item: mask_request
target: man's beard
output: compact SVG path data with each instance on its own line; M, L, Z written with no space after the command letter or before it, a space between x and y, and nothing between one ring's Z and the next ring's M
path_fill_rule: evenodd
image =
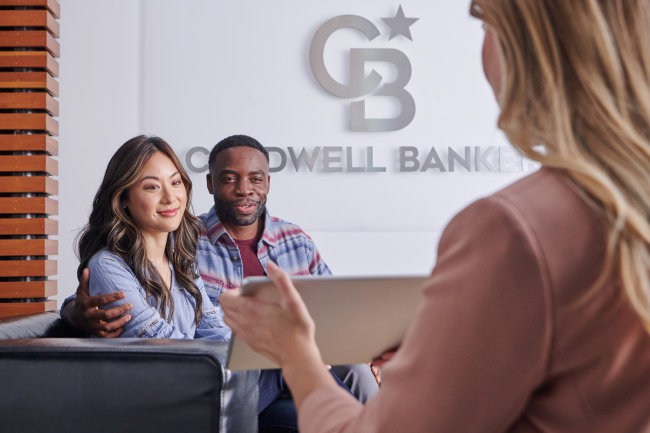
M240 226L248 226L255 223L265 212L266 208L266 200L261 201L247 200L224 201L216 197L215 194L214 198L216 214L222 222L224 221L233 225ZM253 214L244 217L239 215L234 208L241 203L251 203L256 205L256 209Z

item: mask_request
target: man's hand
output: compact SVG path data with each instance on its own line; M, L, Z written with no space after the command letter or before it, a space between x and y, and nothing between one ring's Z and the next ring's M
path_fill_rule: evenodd
M107 310L101 310L98 307L123 299L125 295L122 291L100 296L91 297L89 293L89 269L85 268L83 272L79 285L76 292L76 299L68 304L61 313L62 319L67 323L75 327L80 328L89 334L104 338L115 338L120 336L124 331L123 325L131 319L131 315L125 315L117 320L110 322L107 321L132 310L132 304L126 304Z
M394 357L397 352L397 349L393 350L391 350L383 353L382 355L377 358L373 359L372 364L370 365L381 368L386 363Z
M376 366L371 363L367 363L371 370L375 378L376 382L378 386L381 386L381 369L377 366Z
M379 357L373 360L369 365L378 385L381 386L381 367L387 362L394 357L398 349L392 350L384 353Z

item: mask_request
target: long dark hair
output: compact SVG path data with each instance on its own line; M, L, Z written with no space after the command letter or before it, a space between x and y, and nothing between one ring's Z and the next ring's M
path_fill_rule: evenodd
M174 304L171 295L171 288L164 283L153 265L147 258L144 237L132 219L128 210L123 208L123 204L128 197L129 188L137 182L151 156L157 152L165 154L175 165L181 177L187 193L187 204L179 227L173 233L167 240L166 254L174 268L177 283L196 301L195 321L197 325L202 316L202 296L194 281L198 276L195 258L200 226L197 218L191 214L191 197L192 183L171 147L161 138L142 135L131 139L122 145L110 160L101 185L95 196L88 223L76 237L77 255L80 261L77 274L79 280L90 260L96 253L105 248L120 257L129 265L148 297L153 296L156 301L156 308L165 320L171 321L174 313Z

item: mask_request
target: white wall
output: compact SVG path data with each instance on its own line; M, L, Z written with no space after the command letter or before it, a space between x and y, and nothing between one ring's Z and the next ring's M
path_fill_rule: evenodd
M427 273L432 269L437 241L445 224L456 212L478 197L490 194L527 173L469 172L461 168L453 172L399 173L396 165L399 146L418 146L422 159L434 145L443 159L447 148L507 146L505 139L496 129L497 107L480 67L481 23L468 16L468 1L412 0L402 4L406 17L421 18L411 28L412 42L401 36L388 41L389 28L380 18L395 16L400 2L370 0L309 2L295 0L279 2L256 1L224 2L201 0L116 0L109 2L62 0L61 102L59 301L76 289L75 269L78 264L71 249L76 231L85 224L91 203L111 154L127 139L139 133L156 134L169 141L183 161L188 150L199 145L208 149L228 135L249 134L267 146L302 149L329 146L351 147L356 158L372 145L376 164L387 167L386 173L325 173L320 170L295 172L290 162L285 170L273 174L268 206L274 215L301 225L312 236L332 270L338 275ZM417 109L413 123L398 132L362 133L349 131L349 101L328 94L317 82L309 66L309 48L313 34L326 20L342 14L360 15L375 23L382 35L370 43L357 30L341 29L330 38L324 56L330 72L341 84L349 81L349 48L396 48L407 54L414 73L406 88L414 97ZM392 117L400 108L391 97L366 97L367 117ZM213 203L205 188L204 174L194 173L196 213L206 212ZM396 77L396 68L375 61L367 66L367 74L373 68L389 82ZM200 154L193 160L202 165Z

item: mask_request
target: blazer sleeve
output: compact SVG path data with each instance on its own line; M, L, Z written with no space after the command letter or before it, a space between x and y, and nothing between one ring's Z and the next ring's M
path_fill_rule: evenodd
M165 321L154 307L149 305L145 298L145 293L132 272L121 259L109 254L102 254L96 259L91 260L89 264L90 274L89 288L91 296L102 295L122 291L126 295L124 299L105 305L101 309L108 309L129 303L133 306L132 310L126 313L131 316L131 320L124 325L124 331L119 337L124 338L168 338L191 339L195 336L184 333Z
M522 413L529 397L545 378L552 328L552 314L546 267L533 232L516 208L503 198L494 196L474 203L455 217L444 232L439 245L437 264L424 288L422 303L395 357L385 365L381 391L364 406L334 386L321 387L308 397L298 412L301 432L456 432L506 432Z

